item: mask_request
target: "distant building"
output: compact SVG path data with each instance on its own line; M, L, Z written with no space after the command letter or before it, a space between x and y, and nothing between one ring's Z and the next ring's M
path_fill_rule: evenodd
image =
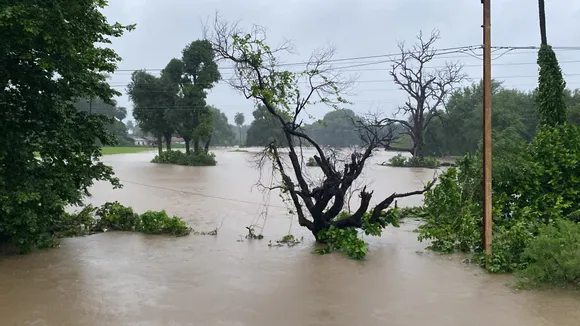
M133 141L135 146L148 146L146 147L153 146L155 143L155 141L151 139L147 139L150 137L136 137L130 136L130 137Z
M176 137L172 137L171 139L171 143L181 144L185 144L185 142L183 138Z

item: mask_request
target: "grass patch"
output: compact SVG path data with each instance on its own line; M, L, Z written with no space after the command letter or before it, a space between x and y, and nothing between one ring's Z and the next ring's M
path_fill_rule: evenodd
M228 151L231 152L244 152L244 153L248 152L248 150L240 149L236 149Z
M101 150L102 154L105 155L125 154L138 153L144 152L151 151L155 150L155 148L147 147L102 147Z

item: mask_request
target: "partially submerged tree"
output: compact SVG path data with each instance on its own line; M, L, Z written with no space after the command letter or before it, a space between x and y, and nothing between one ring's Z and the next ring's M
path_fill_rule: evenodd
M390 73L394 83L407 93L407 100L404 105L399 107L397 114L403 114L406 118L391 119L391 121L399 123L404 129L403 133L409 135L412 140L412 147L408 151L414 156L422 156L425 142L425 132L433 119L440 116L440 109L444 104L447 97L457 84L464 80L465 76L462 72L461 64L447 62L443 68L433 68L427 67L438 53L433 44L439 39L439 32L435 30L426 39L420 31L418 38L418 42L408 50L403 42L399 43L400 54L398 58L394 60Z
M388 146L392 138L391 121L373 116L353 122L366 146L360 151L353 151L345 161L333 159L318 143L302 130L301 116L306 113L308 107L316 103L325 103L337 108L346 101L340 95L349 84L329 66L333 50L319 50L314 53L304 71L297 73L284 70L276 58L277 53L290 50L287 43L276 49L267 46L264 29L256 26L248 33L244 32L235 24L225 23L216 16L211 29L206 25L206 35L219 59L225 60L234 65L234 76L228 83L245 96L263 105L268 114L274 118L285 138L288 162L285 154L278 150L279 145L275 140L266 146L265 152L282 178L282 183L277 187L287 194L296 212L300 225L309 229L317 240L329 244L328 249L339 249L352 258L364 258L367 248L366 244L357 237L357 229L364 229L366 234L377 235L392 221L393 215L384 212L396 199L423 193L432 186L431 182L422 190L402 194L395 193L379 201L374 208L370 208L373 192L363 187L359 193L360 205L355 212L344 212L348 191L364 169L365 164L376 148ZM318 185L309 184L305 176L301 147L304 143L316 149L315 160L324 176Z
M193 143L195 153L200 153L200 142L205 141L207 146L211 135L213 114L205 101L207 96L206 90L213 88L214 84L221 78L210 43L205 40L196 40L186 46L183 50L181 59L172 59L162 73L162 79L166 81L173 92L172 108L167 112L166 117L170 124L175 127L177 134L183 138L186 144L186 152L190 153L190 143Z

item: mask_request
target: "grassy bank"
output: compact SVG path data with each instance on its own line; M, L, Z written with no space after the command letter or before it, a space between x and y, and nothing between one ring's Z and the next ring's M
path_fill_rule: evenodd
M105 155L125 154L138 153L143 152L152 151L156 150L156 148L148 147L102 147L102 154Z

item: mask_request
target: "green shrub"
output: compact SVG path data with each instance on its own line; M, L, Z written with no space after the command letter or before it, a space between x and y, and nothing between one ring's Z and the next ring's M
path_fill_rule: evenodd
M537 169L533 184L526 193L527 205L531 205L536 210L542 214L542 219L548 222L551 216L568 216L572 218L578 217L574 213L580 209L580 127L566 124L562 126L540 128L530 147L531 158L537 164Z
M309 157L306 163L306 166L312 167L316 167L320 165L318 163L313 157Z
M342 253L350 259L361 260L365 258L368 251L368 245L359 235L358 229L354 227L350 227L343 229L336 228L332 225L330 228L320 231L318 235L318 240L326 244L326 247L314 250L314 253L323 255L334 251L338 251ZM374 223L369 222L370 217L369 213L365 213L362 219L362 225L360 229L365 235L376 236L380 236L384 228L389 225L393 225L395 227L399 227L399 222L398 218L400 214L399 208L394 208L383 212L378 221ZM347 212L343 211L334 219L336 221L344 218L348 218L351 214Z
M549 284L559 286L564 286L569 285L576 286L580 286L580 224L564 220L558 220L549 225L545 225L540 228L538 236L532 239L525 250L525 254L529 262L526 268L517 273L518 278L521 285L530 286L537 286L543 284Z
M151 162L154 163L168 164L172 164L190 166L214 166L218 163L215 159L215 154L209 152L205 152L195 153L191 152L188 154L184 152L176 150L168 150L161 153L161 155L156 155Z
M99 219L96 225L96 229L103 231L107 230L116 231L139 231L141 226L141 221L138 214L134 212L132 208L124 206L115 201L106 203L96 210L96 215Z
M161 211L147 211L141 215L141 231L150 234L171 234L177 236L183 236L191 234L191 230L183 220L176 216L171 217L163 210Z
M397 155L389 159L389 164L392 166L398 167L402 167L406 166L407 160L408 159L400 154Z
M433 168L437 168L440 166L440 162L436 158L430 157L424 157L416 156L408 158L399 154L389 159L389 165L397 167L416 167Z
M55 223L54 236L57 238L67 237L84 236L92 233L95 226L94 212L97 209L91 205L87 205L80 211L76 213L69 213L65 212L60 220Z
M450 168L441 175L438 184L432 189L425 193L424 206L424 222L419 228L419 241L432 240L429 248L438 251L448 253L459 251L464 252L474 252L479 249L481 236L481 208L478 199L481 191L480 178L476 177L477 166L473 157L468 154L464 158L456 160L459 168Z
M134 212L132 208L124 206L117 202L107 202L97 209L90 205L86 207L78 213L68 214L64 216L55 233L59 237L79 236L108 231L128 231L141 232L149 234L169 234L177 236L182 236L189 235L192 230L182 219L176 216L169 217L165 211L148 211L140 215Z

